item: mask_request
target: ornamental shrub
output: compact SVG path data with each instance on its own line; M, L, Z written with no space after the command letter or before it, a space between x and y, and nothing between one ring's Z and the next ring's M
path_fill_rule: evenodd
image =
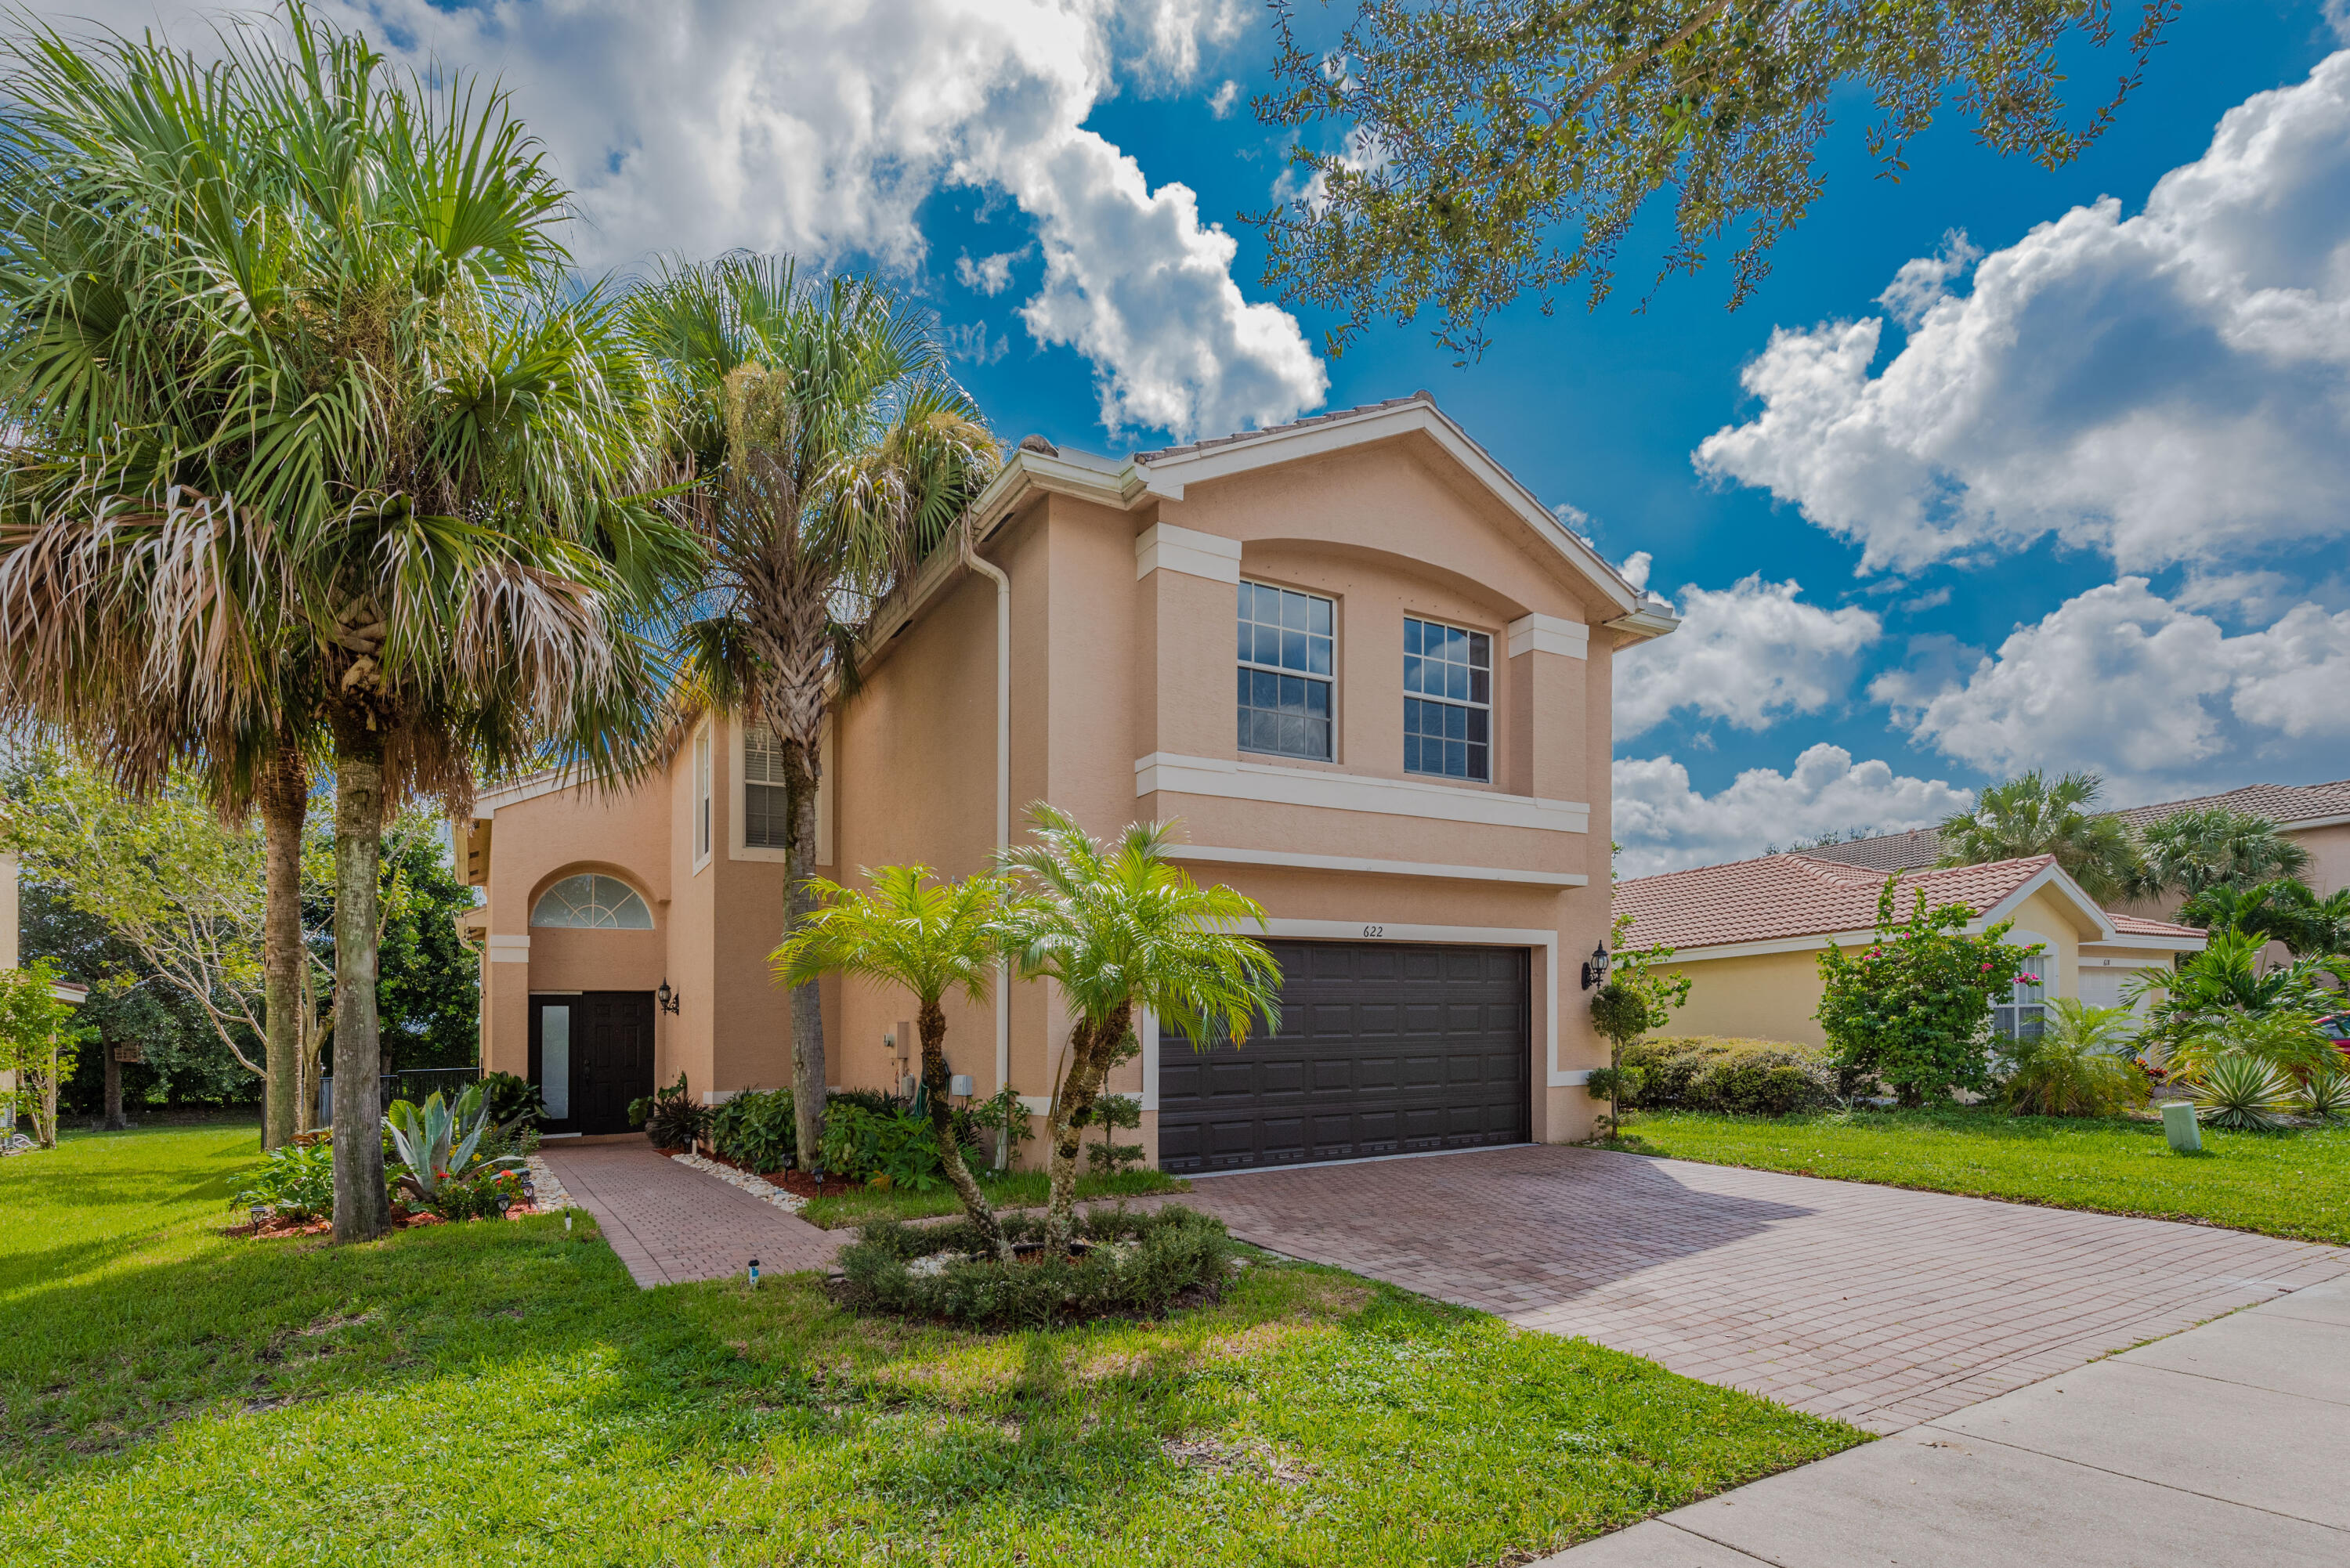
M1114 1314L1158 1314L1177 1304L1189 1292L1211 1293L1227 1278L1235 1250L1222 1220L1172 1204L1151 1212L1096 1211L1077 1217L1076 1232L1093 1245L1079 1255L1059 1258L1030 1254L1008 1264L986 1251L976 1228L966 1221L919 1226L888 1222L868 1226L839 1258L851 1295L862 1306L911 1316L936 1317L976 1326L1031 1327ZM1045 1226L1042 1217L1015 1215L1003 1218L1003 1231L1015 1245L1040 1243Z
M718 1107L712 1119L711 1135L718 1154L757 1172L783 1170L795 1153L795 1130L793 1090L784 1088L769 1091L745 1090Z
M2007 996L2039 947L2013 948L2002 940L2012 924L2002 921L1972 937L1963 931L1975 914L1961 905L1928 909L1920 890L1906 920L1896 919L1895 906L1899 873L1888 877L1878 900L1876 940L1848 952L1832 942L1817 961L1824 991L1817 1013L1834 1054L1841 1093L1850 1094L1880 1080L1909 1106L1947 1097L1955 1089L1986 1090L1990 1085L1990 1010L1994 997Z
M1689 1108L1732 1114L1782 1116L1825 1106L1835 1096L1835 1069L1827 1052L1797 1043L1724 1037L1700 1036L1644 1040L1625 1052L1625 1073L1638 1075L1637 1086L1627 1089L1627 1101L1637 1108Z
M827 1175L879 1186L929 1191L944 1180L935 1135L928 1119L900 1109L881 1113L835 1096L828 1102L822 1147L822 1165Z
M509 1206L523 1203L525 1177L519 1170L480 1168L465 1176L451 1178L438 1186L430 1203L431 1210L446 1220L456 1220L497 1217L505 1210L499 1206L502 1199Z
M656 1147L667 1150L690 1149L700 1137L709 1129L712 1111L691 1096L685 1074L681 1073L674 1085L657 1088L652 1096L634 1099L627 1109L629 1122L642 1125L650 1140Z
M248 1188L236 1194L232 1206L244 1208L265 1205L285 1217L306 1220L330 1214L333 1207L333 1152L330 1140L315 1138L270 1150Z

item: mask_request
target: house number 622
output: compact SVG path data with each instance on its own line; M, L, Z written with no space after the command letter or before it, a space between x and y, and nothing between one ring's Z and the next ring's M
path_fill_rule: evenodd
M1363 935L1367 938L1382 938L1384 934L1384 927L1379 925L1367 925L1363 928Z

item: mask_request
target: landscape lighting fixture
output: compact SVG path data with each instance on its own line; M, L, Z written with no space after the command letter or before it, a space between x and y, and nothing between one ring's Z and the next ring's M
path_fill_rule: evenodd
M679 1011L680 999L665 978L655 994L660 1012L675 1015Z
M1582 966L1582 988L1587 991L1606 983L1608 972L1609 955L1603 943L1596 947L1592 955Z

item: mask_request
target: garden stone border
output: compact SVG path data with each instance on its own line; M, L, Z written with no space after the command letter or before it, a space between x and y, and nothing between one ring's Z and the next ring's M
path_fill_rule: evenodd
M806 1206L808 1199L795 1196L761 1178L692 1152L670 1153L671 1160L714 1178L759 1198L787 1213L796 1214Z
M582 1207L569 1194L552 1167L536 1152L525 1157L534 1192L534 1205L538 1211L550 1213L557 1210Z

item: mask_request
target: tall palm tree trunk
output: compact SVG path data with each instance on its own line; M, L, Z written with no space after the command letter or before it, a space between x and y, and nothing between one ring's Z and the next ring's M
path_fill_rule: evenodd
M383 741L359 720L338 720L336 726L336 982L333 1061L334 1238L338 1241L369 1241L388 1230L389 1218L381 1146L380 1098L380 1024L377 1002L380 841L384 815Z
M994 1212L969 1168L953 1129L950 1091L951 1078L942 1044L947 1025L943 1009L935 999L921 1002L918 1023L922 1059L921 1075L929 1116L945 1175L988 1248L1008 1262L1013 1253Z
M297 1135L301 1122L303 1013L300 848L307 813L308 775L298 756L289 749L274 761L257 793L265 848L265 892L263 950L266 1079L263 1148L281 1147Z
M792 989L790 1005L795 1133L804 1168L819 1160L827 1080L819 981L812 980ZM786 937L796 934L818 907L811 884L815 872L817 781L812 758L796 758L798 747L786 745L787 801L790 823L787 849Z

